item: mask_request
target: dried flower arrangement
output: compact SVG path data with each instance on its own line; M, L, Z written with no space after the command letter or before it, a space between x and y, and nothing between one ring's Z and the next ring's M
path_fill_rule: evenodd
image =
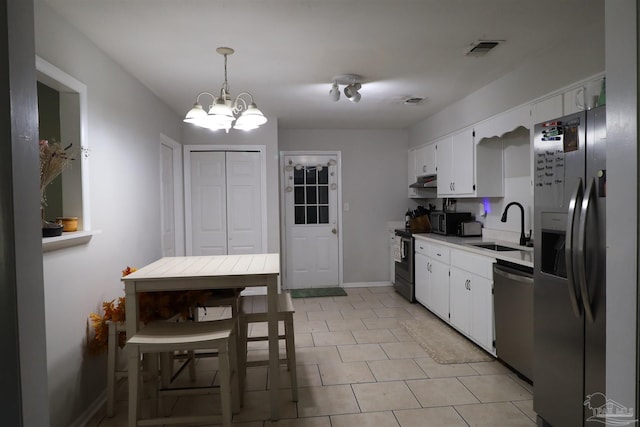
M140 319L144 324L157 320L166 320L178 315L185 320L190 318L192 308L197 305L201 305L212 295L212 291L167 291L163 292L139 293L139 303ZM88 342L88 349L91 354L98 354L106 351L108 344L108 322L122 322L126 321L125 312L125 297L120 297L114 300L102 302L103 314L90 313L91 324L95 333L93 339ZM118 344L122 349L126 342L126 334L123 330L118 336ZM127 266L122 272L122 278L136 271L136 268Z
M42 206L46 206L46 201L45 190L48 185L69 166L74 158L70 150L73 144L70 144L65 147L59 142L53 140L50 142L47 140L39 140L40 172L40 184L41 202Z

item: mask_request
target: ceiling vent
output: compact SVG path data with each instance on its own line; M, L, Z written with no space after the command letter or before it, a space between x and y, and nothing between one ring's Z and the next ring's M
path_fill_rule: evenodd
M472 43L469 49L467 50L466 55L471 56L477 57L486 55L488 53L504 41L498 40L488 41L484 40L483 41L479 41Z

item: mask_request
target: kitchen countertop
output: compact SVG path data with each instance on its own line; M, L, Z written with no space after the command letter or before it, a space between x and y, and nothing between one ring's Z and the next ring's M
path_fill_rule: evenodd
M494 258L533 268L533 263L534 255L532 247L524 247L514 243L493 239L488 239L480 237L470 237L448 236L430 233L420 233L412 235L416 239L436 243L451 247L456 249L469 251L477 254ZM471 246L471 243L490 242L514 248L514 251L497 251Z

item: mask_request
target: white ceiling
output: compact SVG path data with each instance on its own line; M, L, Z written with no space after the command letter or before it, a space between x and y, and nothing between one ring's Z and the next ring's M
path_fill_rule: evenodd
M527 58L554 47L599 23L604 28L604 0L45 0L56 10L179 114L184 115L202 90L218 93L223 80L223 58L214 51L219 46L233 47L236 53L228 58L228 77L232 97L242 91L251 91L259 108L269 117L278 117L280 126L286 128L403 128L414 124L514 69ZM362 100L356 104L349 102L343 94L339 102L332 102L328 95L333 77L347 72L363 75ZM497 40L506 41L486 56L478 58L464 55L474 40ZM404 105L405 97L425 97L419 105Z

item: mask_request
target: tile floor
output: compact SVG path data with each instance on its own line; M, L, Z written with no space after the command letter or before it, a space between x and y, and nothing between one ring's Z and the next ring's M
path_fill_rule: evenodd
M287 372L282 368L281 421L269 422L268 368L258 367L248 369L245 404L240 413L234 416L234 426L245 427L374 427L535 426L535 414L532 408L532 387L498 362L490 362L444 365L436 363L405 331L400 324L401 320L433 316L419 304L409 304L389 287L347 288L348 296L301 299L294 299L299 398L297 403L292 403ZM104 407L87 426L94 427L125 427L127 410L126 381L119 383L115 417L104 417ZM199 413L218 403L218 396L175 397L170 403L173 413ZM215 359L199 359L198 364L198 381L211 383L215 377ZM267 358L266 343L251 343L249 358ZM251 333L264 333L267 324L255 324ZM207 316L226 316L226 312L208 309Z

